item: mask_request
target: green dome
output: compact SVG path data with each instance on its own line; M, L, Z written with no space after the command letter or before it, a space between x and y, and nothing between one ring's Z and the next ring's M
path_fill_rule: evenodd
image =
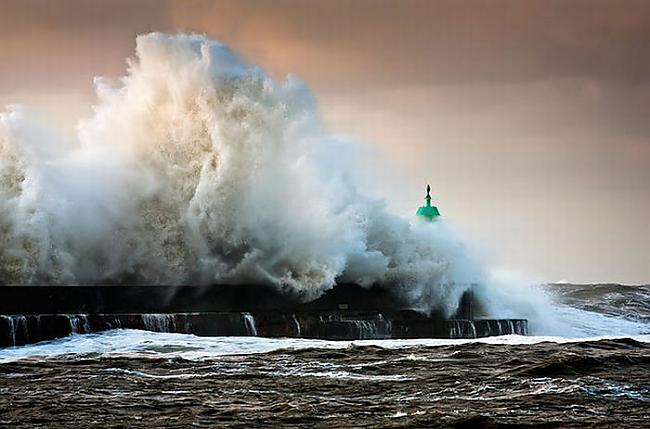
M429 185L426 186L427 194L425 198L427 204L418 208L416 215L421 216L427 219L427 221L431 221L435 218L440 216L440 213L437 207L431 205L431 200L430 191L431 189Z

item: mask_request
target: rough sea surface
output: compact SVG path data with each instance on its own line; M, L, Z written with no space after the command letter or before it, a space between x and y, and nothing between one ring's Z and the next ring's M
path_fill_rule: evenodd
M343 342L296 339L267 339L251 337L205 337L126 330L75 336L50 342L0 350L0 426L24 428L45 427L227 427L444 427L467 428L534 427L648 427L650 420L650 326L645 318L649 303L640 298L648 291L645 287L611 288L590 294L574 285L557 296L573 305L562 314L584 317L591 323L589 334L599 329L602 335L579 337L506 336L475 340L387 340ZM613 290L639 309L636 314L615 314L600 298L612 299ZM589 307L593 317L585 316Z

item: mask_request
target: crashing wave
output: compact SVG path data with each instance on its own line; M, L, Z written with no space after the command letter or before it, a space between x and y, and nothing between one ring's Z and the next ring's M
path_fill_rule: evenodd
M9 106L0 118L0 282L8 284L48 283L53 284L151 284L192 284L263 282L306 299L315 298L338 281L387 285L397 288L415 308L439 307L451 312L467 284L481 280L481 268L442 221L429 224L391 214L382 201L364 195L353 178L355 169L365 168L354 161L354 143L331 134L321 122L314 97L304 84L292 76L277 83L257 67L249 64L224 45L197 35L169 35L154 33L137 37L136 57L129 63L127 75L115 83L96 79L98 101L93 118L80 122L77 142L67 142L32 120L22 107Z

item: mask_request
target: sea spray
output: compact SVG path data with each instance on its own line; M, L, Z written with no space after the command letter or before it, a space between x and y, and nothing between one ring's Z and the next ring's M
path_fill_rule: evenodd
M129 61L128 74L117 82L96 79L98 100L93 117L80 122L77 142L61 142L54 133L33 122L23 108L10 107L0 115L0 281L7 284L62 283L93 284L263 282L306 300L315 298L339 280L394 288L416 309L440 308L450 315L468 284L483 281L482 268L442 219L432 223L391 215L383 202L363 194L354 179L356 170L365 168L362 163L354 163L355 143L332 135L321 122L315 100L308 88L293 76L277 83L259 68L248 64L224 45L196 35L167 35L156 33L138 36L135 58Z

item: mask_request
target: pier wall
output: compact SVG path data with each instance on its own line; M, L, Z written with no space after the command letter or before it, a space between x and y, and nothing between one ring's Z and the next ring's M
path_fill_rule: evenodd
M311 338L333 340L429 338L478 338L496 335L518 334L527 335L527 321L519 319L496 320L492 319L470 320L463 319L435 320L424 318L405 318L398 314L387 315L380 313L289 313L267 312L259 313L237 312L214 313L119 314L11 315L0 315L0 346L15 346L63 337L73 334L85 334L112 329L137 329L158 332L183 333L204 336L250 336Z
M526 335L528 330L526 320L475 320L473 297L470 289L461 298L456 313L449 317L434 311L425 315L403 307L398 298L381 288L363 288L357 285L339 285L315 301L303 303L295 296L286 296L269 287L254 285L216 285L211 287L177 286L27 286L0 286L0 346L11 346L37 342L66 336L121 328L212 336L247 336L315 338L335 340L398 338L478 338L493 335L515 334Z

